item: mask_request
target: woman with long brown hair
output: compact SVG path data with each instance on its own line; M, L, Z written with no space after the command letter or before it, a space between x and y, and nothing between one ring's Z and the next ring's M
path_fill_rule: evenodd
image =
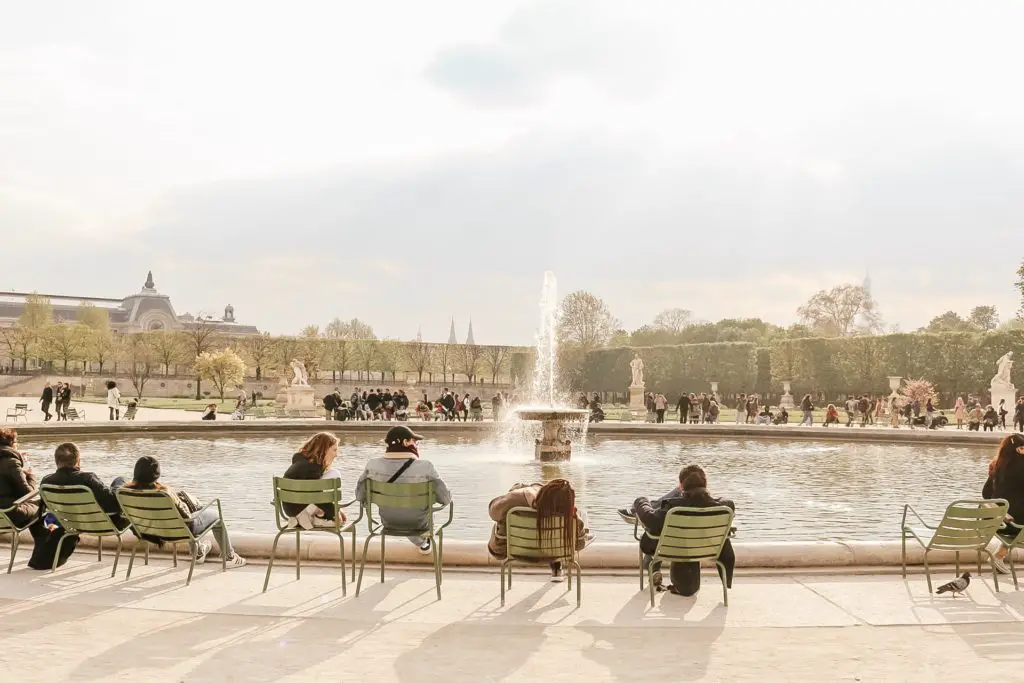
M337 456L339 440L334 434L327 432L320 432L309 438L293 456L291 464L284 474L284 478L305 480L328 479L340 479L340 472L332 467L334 461ZM336 512L334 505L329 504L319 505L305 505L294 503L284 503L281 507L289 519L289 525L298 525L305 529L310 529L316 526L333 526ZM341 523L346 520L344 512L337 509Z
M1002 498L1008 500L1009 506L1007 519L1018 525L1024 525L1024 435L1017 433L1008 435L1002 439L996 456L988 465L988 477L983 487L982 494L984 498ZM1021 529L1013 526L1008 526L998 532L1006 538L1015 538ZM996 568L1004 574L1008 571L1003 564L1001 559L1005 554L1005 549L1001 549L995 563Z
M503 559L507 556L506 519L508 511L515 507L533 507L537 512L539 529L561 530L564 539L574 539L574 548L578 551L583 549L591 539L586 522L575 504L575 491L569 481L559 478L542 485L538 483L528 485L517 484L507 493L492 500L489 506L489 516L495 522L487 548L494 558ZM559 560L550 562L552 581L559 582L564 579L563 568Z

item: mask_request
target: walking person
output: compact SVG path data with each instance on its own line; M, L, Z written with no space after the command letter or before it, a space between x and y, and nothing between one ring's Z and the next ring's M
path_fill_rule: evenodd
M120 403L121 395L115 381L109 380L106 382L107 392L107 404L109 411L109 420L120 420Z
M688 423L689 409L689 397L686 392L682 392L677 404L677 408L679 416L679 423L684 424Z
M808 392L803 398L801 402L801 409L803 413L803 417L799 426L813 426L813 404L811 398L811 396Z
M1014 429L1019 432L1024 432L1024 396L1019 398L1015 407L1014 420Z
M655 397L654 404L656 415L656 423L664 423L664 418L668 403L667 399L663 394L659 393Z
M1005 405L1005 399L1000 399L998 407L998 425L1001 431L1006 429L1006 416L1008 412Z
M44 414L44 421L50 421L52 416L50 412L50 407L54 397L53 389L49 381L46 381L39 402L41 406L41 409Z
M64 382L60 392L60 419L67 422L67 412L71 402L72 396L72 389L69 382Z
M736 404L736 415L735 424L743 424L746 416L746 397L745 393L741 393Z

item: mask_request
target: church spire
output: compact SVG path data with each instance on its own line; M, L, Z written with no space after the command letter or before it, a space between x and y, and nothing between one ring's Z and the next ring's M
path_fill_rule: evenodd
M470 318L467 338L465 343L468 345L475 345L473 330L472 319Z
M450 333L449 337L448 344L458 344L455 328L454 318L452 318L450 328Z

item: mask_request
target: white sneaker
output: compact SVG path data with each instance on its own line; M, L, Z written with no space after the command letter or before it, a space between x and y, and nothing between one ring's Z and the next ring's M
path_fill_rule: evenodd
M247 562L245 559L236 553L230 557L226 561L226 568L230 569L243 567L246 566Z
M208 554L212 548L212 543L208 540L201 540L198 544L198 549L196 559L196 564L203 564L206 560Z
M312 520L313 526L317 528L335 528L335 522L322 517L313 517Z

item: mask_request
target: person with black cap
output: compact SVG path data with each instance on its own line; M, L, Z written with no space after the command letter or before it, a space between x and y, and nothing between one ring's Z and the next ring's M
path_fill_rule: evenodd
M182 491L177 494L158 482L162 472L159 463L153 456L141 456L135 464L132 480L123 486L126 488L140 490L160 490L166 492L174 503L179 513L193 533L206 529L212 525L221 553L226 555L226 567L231 568L246 566L246 560L237 554L231 545L225 523L216 508L209 508L193 512L192 508L184 502L182 498L191 500L191 496ZM209 540L200 540L196 563L203 563L212 546Z
M357 483L355 498L364 504L366 500L366 480L394 483L419 483L429 481L433 483L436 504L448 505L452 499L450 492L431 462L420 458L416 443L424 438L403 425L391 428L385 437L386 451L383 456L371 459L367 464ZM379 506L380 519L389 526L398 528L425 529L429 524L429 518L423 510ZM420 536L410 536L409 540L425 555L431 552L431 539Z

